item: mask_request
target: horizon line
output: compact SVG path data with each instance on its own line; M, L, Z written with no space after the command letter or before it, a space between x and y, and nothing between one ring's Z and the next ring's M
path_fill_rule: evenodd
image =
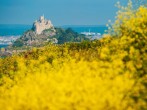
M63 25L54 25L54 27L62 27L60 26L64 27L73 26L75 27L76 26L85 26L83 27L88 26L106 26L106 24L98 24L100 25L96 24L65 24ZM22 25L31 26L33 24L9 24L5 23L7 24L0 23L0 25Z

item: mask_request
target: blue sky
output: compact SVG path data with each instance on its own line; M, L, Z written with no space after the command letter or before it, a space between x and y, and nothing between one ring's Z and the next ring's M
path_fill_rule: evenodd
M42 15L44 14L46 18L51 20L53 24L57 26L64 25L102 25L106 24L109 19L114 20L114 18L116 14L117 9L115 6L116 2L119 1L123 4L123 5L127 3L128 0L0 0L0 24L31 24Z

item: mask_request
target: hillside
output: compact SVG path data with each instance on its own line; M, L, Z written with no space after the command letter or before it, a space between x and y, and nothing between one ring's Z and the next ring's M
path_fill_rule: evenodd
M36 46L43 45L46 41L47 43L47 40L48 38L53 36L54 34L55 36L55 31L51 29L47 29L45 30L41 33L42 34L37 35L34 30L29 30L26 32L19 38L13 43L13 47L17 47L28 46Z
M33 47L43 46L48 43L62 44L66 42L80 42L84 40L89 40L85 35L77 34L79 33L75 32L71 29L70 28L66 29L58 28L54 28L54 27L51 22L50 20L47 20L43 17L45 16L41 16L39 20L36 20L33 24L32 29L31 29L27 31L19 38L14 42L12 46L15 47L34 46Z
M80 34L77 34L79 33L73 31L73 30L69 28L65 30L65 29L60 28L56 28L54 29L48 29L44 30L41 34L37 35L33 30L29 30L26 32L25 32L23 36L18 39L14 42L13 47L31 46L44 46L45 44L50 42L51 43L59 44L63 44L67 42L67 43L72 42L80 42L86 40L91 40L89 39L84 35Z

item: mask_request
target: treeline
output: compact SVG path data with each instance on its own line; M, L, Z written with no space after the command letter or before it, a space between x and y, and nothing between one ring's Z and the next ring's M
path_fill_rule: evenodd
M86 35L80 34L74 31L70 28L65 29L59 28L55 28L56 31L56 35L52 37L57 38L58 42L58 44L63 44L67 42L80 42L86 40L90 40L84 36Z

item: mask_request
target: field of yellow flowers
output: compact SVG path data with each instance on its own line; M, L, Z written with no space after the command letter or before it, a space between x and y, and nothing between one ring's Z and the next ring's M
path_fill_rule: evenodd
M30 51L11 56L12 57L0 58L0 110L147 110L147 8L142 6L139 8L132 12L125 9L120 13L118 14L116 22L111 31L114 33L105 35L102 39L89 42L75 43L66 44L62 45L49 45L38 49L34 48Z

